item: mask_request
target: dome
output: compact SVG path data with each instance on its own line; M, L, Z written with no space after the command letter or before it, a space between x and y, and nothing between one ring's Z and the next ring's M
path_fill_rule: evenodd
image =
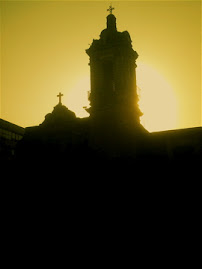
M50 126L57 124L64 124L72 121L76 119L76 117L75 113L71 111L65 106L60 103L59 104L55 106L52 112L53 113L48 113L45 117L45 119L42 125L52 125Z

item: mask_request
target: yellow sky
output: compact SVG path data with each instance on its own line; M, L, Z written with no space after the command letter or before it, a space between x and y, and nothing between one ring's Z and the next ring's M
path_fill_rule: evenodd
M92 42L93 38L98 40L100 32L106 27L107 10L110 1L8 1L1 1L1 112L1 118L24 127L40 124L44 120L44 116L52 111L54 106L58 103L57 93L62 92L64 96L61 102L81 115L82 108L87 102L87 93L89 89L89 60L85 51ZM137 81L141 91L140 95L147 99L145 111L148 115L147 122L149 127L155 121L154 117L165 116L160 110L167 109L167 115L175 114L175 123L169 125L169 115L162 125L162 120L156 121L156 130L201 126L201 10L200 1L111 1L115 8L114 13L117 19L117 30L122 31L126 30L130 33L133 43L133 49L137 51L139 55L137 62ZM172 91L172 98L167 97L168 91Z

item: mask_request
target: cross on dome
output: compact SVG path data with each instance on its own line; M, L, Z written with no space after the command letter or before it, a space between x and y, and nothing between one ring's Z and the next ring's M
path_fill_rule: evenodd
M112 14L112 10L116 9L114 7L113 8L111 4L109 7L110 8L106 10L110 12L110 14Z
M59 97L59 104L61 104L61 97L64 95L62 94L61 93L61 92L56 96Z

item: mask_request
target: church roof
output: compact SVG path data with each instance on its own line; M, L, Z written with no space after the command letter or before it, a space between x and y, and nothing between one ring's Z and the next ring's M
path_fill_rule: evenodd
M89 49L85 50L88 55L91 54L92 51L95 51L103 48L104 47L110 47L113 45L128 47L132 48L132 41L129 33L126 31L121 32L117 31L116 22L116 18L113 14L109 14L107 17L107 27L101 31L100 35L100 39L96 40L97 39L94 39Z
M45 117L45 119L42 125L49 125L56 124L67 123L72 121L76 119L76 117L75 113L70 110L65 106L60 103L56 105L53 110L52 113L48 113Z

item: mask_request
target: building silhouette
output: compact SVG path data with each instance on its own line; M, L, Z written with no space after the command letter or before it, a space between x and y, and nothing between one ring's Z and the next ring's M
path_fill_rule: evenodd
M16 152L16 148L18 141L19 141L23 138L24 132L24 128L17 125L9 122L5 120L1 119L0 120L0 161L8 160L12 160L15 158Z
M89 57L91 88L89 96L90 107L86 108L90 115L86 118L77 118L73 112L63 105L61 100L62 94L58 95L59 99L59 103L54 107L53 111L45 116L45 120L38 126L26 128L24 138L19 142L16 160L32 161L64 161L68 163L81 163L85 162L90 163L96 163L100 161L120 163L130 163L146 161L167 161L171 162L181 160L200 160L202 156L201 142L202 142L202 127L151 133L149 133L140 123L141 112L138 105L138 98L136 80L136 60L138 56L137 52L133 50L129 33L127 31L119 32L116 25L116 18L112 13L112 7L109 8L110 13L107 17L106 29L102 31L98 40L94 40L90 46L86 51Z

